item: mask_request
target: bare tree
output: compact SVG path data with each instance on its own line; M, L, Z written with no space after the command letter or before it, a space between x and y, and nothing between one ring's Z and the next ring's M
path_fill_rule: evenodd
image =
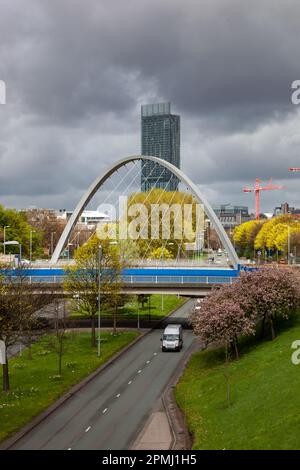
M62 359L65 352L66 328L66 305L65 300L63 300L62 309L60 309L60 299L57 298L54 303L54 313L53 317L54 323L54 334L51 335L48 344L49 348L54 351L57 355L58 361L58 375L61 376L62 374Z
M99 240L95 234L87 243L76 251L75 256L76 265L68 270L66 280L64 284L66 290L72 294L73 301L73 305L77 311L86 313L91 318L91 343L94 348L96 345L96 320L98 309L98 292L100 287L101 306L110 308L114 305L114 315L116 314L116 310L115 306L118 302L118 298L122 284L120 280L120 273L121 269L120 256L118 246L111 246L108 240ZM101 246L101 257L99 254L100 244Z
M40 285L31 285L27 282L29 278L26 274L26 268L21 267L15 270L4 267L0 279L0 338L5 344L6 350L19 342L29 346L33 340L33 331L36 331L38 320L36 313L42 306L49 302L49 295L42 295ZM3 391L9 391L9 366L7 357L6 364L3 365Z

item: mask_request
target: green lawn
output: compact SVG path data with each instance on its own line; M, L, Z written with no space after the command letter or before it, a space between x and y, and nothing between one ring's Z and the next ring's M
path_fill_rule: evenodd
M162 295L158 294L153 294L150 298L150 310L149 308L148 301L145 303L143 309L141 305L139 305L140 315L142 317L148 318L150 312L151 317L162 318L170 313L170 312L184 303L185 299L176 295L172 295L164 294L162 299ZM135 299L127 304L126 303L124 308L119 311L128 317L137 316L137 310L138 308L136 299Z
M162 301L162 294L153 294L150 298L150 308L149 310L148 299L143 308L140 303L139 307L140 313L140 317L148 318L150 313L151 318L159 319L164 317L177 307L184 303L185 299L176 295L168 295L170 294L163 295L163 304ZM125 304L124 307L119 309L119 315L125 318L137 318L137 313L138 309L137 300L135 296L133 299ZM71 318L87 318L87 316L79 312L71 314ZM102 315L109 315L112 313L104 308L102 311Z
M282 332L273 342L267 341L257 344L248 345L248 350L244 353L239 361L232 362L229 367L232 404L228 408L226 404L226 384L224 374L224 364L221 360L220 351L205 351L193 355L175 391L176 400L185 413L188 426L194 436L194 449L300 449L300 365L296 366L291 363L291 343L300 338L300 319L298 318L291 327Z
M90 333L68 333L65 343L65 353L63 357L63 364L62 377L57 376L58 372L58 356L49 350L49 336L45 336L32 346L32 360L28 360L28 351L23 352L23 357L12 358L9 362L11 385L11 391L7 394L0 391L0 441L11 435L55 401L60 396L72 386L103 364L114 354L125 346L138 336L138 332L128 331L119 333L115 336L107 332L102 332L102 347L101 358L97 357L96 349L90 347ZM2 366L1 368L0 379L2 384Z

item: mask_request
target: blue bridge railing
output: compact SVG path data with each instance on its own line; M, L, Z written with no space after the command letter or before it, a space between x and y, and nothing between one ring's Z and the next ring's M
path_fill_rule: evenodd
M131 268L122 270L121 278L125 285L142 284L152 285L157 284L228 284L233 282L239 275L239 271L232 269L211 269L165 268ZM66 271L60 268L32 269L28 268L21 272L28 279L28 283L58 284L63 282L66 276ZM18 271L12 269L8 271L2 271L2 274L13 277L18 275Z

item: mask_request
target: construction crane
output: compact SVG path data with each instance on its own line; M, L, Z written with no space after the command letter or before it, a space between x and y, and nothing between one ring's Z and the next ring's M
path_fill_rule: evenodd
M293 167L289 168L289 171L294 172L299 172L300 170L300 168L296 167Z
M260 215L260 192L262 191L283 189L283 186L279 185L273 185L272 178L271 176L268 186L260 186L260 182L259 178L256 178L254 188L246 188L248 187L243 188L243 192L249 193L254 191L255 195L255 215L257 220L259 219Z

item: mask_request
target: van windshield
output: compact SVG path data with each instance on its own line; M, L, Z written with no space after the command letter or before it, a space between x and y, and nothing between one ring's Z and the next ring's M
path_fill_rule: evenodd
M179 335L177 334L164 334L163 337L164 340L171 341L177 340L179 339Z

